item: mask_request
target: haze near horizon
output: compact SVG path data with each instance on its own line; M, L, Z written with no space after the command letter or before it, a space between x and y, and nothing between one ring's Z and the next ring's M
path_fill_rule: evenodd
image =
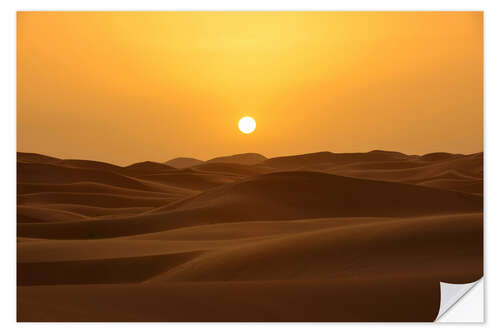
M18 12L18 151L34 152L62 158L79 158L109 162L122 165L145 160L165 161L182 155L206 160L214 157L254 151L269 157L325 151L342 152L365 152L377 149L399 151L409 154L423 154L438 151L469 154L482 151L483 101L483 55L482 12L443 13L423 12L241 12L237 13L211 12L100 12L58 12L48 13ZM250 115L257 123L256 130L247 136L238 130L238 119Z

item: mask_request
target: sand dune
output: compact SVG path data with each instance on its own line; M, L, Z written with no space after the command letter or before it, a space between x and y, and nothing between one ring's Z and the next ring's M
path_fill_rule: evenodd
M93 169L97 170L116 171L114 172L121 170L121 167L108 163L96 161L86 160L67 159L63 160L60 160L56 165L61 166L74 168Z
M49 164L53 163L57 163L62 160L60 159L40 154L32 153L21 152L17 152L17 162L20 163L49 163Z
M175 158L165 162L165 164L175 168L181 169L193 167L193 166L204 163L202 160L199 160L194 158L178 157L180 158Z
M18 262L23 263L38 262L36 263L51 262L64 262L90 260L111 259L121 257L130 257L153 256L168 254L193 252L199 252L233 246L255 241L257 238L240 239L237 241L231 239L223 240L173 240L167 241L154 239L106 238L107 239L92 240L88 239L82 240L54 240L40 239L36 242L26 242L18 245Z
M224 175L228 175L242 177L256 176L257 175L276 171L272 168L267 167L260 165L248 165L232 163L222 163L210 162L212 163L207 163L193 167L192 169L199 172L210 173Z
M136 282L140 282L144 280L149 276L163 271L171 267L182 263L190 258L194 254L190 253L176 253L171 254L152 256L130 257L122 257L110 259L87 260L62 262L37 262L25 263L21 262L17 264L17 282L18 286L33 285L83 284L123 283Z
M46 204L42 206L44 207L64 211L86 216L88 217L103 216L125 216L138 214L150 210L154 207L123 207L115 208L103 207L89 206L78 204ZM35 208L38 206L30 206Z
M416 184L424 186L439 188L457 191L461 192L481 194L483 193L483 181L479 180L447 179L440 179L434 179L417 182Z
M60 159L37 154L18 153L18 216L17 233L18 321L433 321L439 309L439 281L464 284L482 276L483 153L469 155L434 153L420 156L377 150L366 153L341 154L326 152L266 159L260 154L240 154L188 165L197 161L178 159L173 162L186 163L187 167L145 161L124 167L96 161Z
M267 174L217 188L169 206L155 210L156 213L164 211L178 212L188 210L200 215L209 216L217 221L240 220L289 219L342 216L405 216L474 211L482 211L482 198L472 195L426 188L413 185L356 179L315 172L304 172L297 171Z
M260 281L226 282L173 283L162 285L122 284L106 285L76 285L19 287L17 293L18 297L17 310L18 321L168 321L177 322L181 321L209 322L232 321L240 322L259 321L285 321L289 322L314 321L326 322L333 321L433 321L439 311L439 286L432 281L415 279L397 280L384 278L375 280L354 279L330 281Z
M17 210L17 219L18 223L31 223L48 222L67 221L80 220L85 218L87 216L80 214L76 213L58 209L43 207L30 206L18 205Z
M206 161L206 163L230 163L248 165L253 165L264 161L268 158L260 154L256 153L245 153L243 154L238 154L229 156L217 157Z
M30 194L48 192L55 192L92 193L105 193L129 196L146 197L157 197L161 198L178 197L188 197L197 193L194 191L182 190L178 188L171 188L163 187L161 192L158 190L137 190L116 186L92 182L76 182L78 183L62 184L51 184L29 183L18 183L17 188L18 194Z
M299 155L271 158L261 163L262 164L283 170L300 169L307 169L320 170L326 167L331 167L334 165L338 165L363 161L363 162L384 161L399 161L409 158L409 156L398 152L393 152L376 150L366 153L342 153L322 152Z
M160 206L168 203L170 200L166 198L150 197L142 197L118 195L103 193L84 193L66 192L62 193L58 192L45 192L41 193L37 193L18 195L18 204L25 205L61 204L80 204L100 207L115 208Z
M65 167L47 164L25 163L18 163L17 169L18 177L18 182L27 183L62 184L81 182L94 182L109 185L134 189L145 190L152 189L141 182L133 178L116 173L103 170Z
M342 172L353 175L364 176L363 178L376 177L380 177L380 179L406 182L420 180L429 180L433 178L439 178L451 176L455 178L470 179L482 179L483 165L483 154L472 154L443 160L439 160L431 162L413 161L404 161L407 165L398 165L386 162L374 165L365 163L350 164L339 167L333 167L328 169L328 171L338 173Z
M459 157L463 157L465 155L459 154L452 154L444 152L435 152L437 153L432 153L426 154L421 156L420 159L426 161L439 161L451 159Z
M231 175L217 174L210 174L195 172L188 169L177 172L152 174L140 177L158 183L179 188L197 191L212 188L224 184L230 183L236 179L236 177Z
M259 154L244 154L215 158L205 162L193 159L179 158L181 162L187 159L193 169L186 171L192 173L194 177L202 178L199 183L210 174L224 177L231 176L246 177L254 175L286 170L313 170L351 177L417 184L425 186L475 193L479 193L481 188L477 185L478 181L482 181L483 159L483 153L472 154L468 155L444 153L431 153L420 156L414 155L407 155L397 152L376 150L366 153L338 153L324 152L292 156L287 156L267 159ZM27 164L46 164L71 168L107 171L134 178L140 183L131 187L143 186L162 190L161 186L168 185L168 180L161 181L162 177L172 179L176 186L182 186L183 180L177 181L172 168L161 163L149 162L136 163L127 167L120 167L107 163L83 160L64 160L38 154L18 153L20 163ZM193 182L185 182L188 189L205 190L212 185L197 185L197 180ZM33 165L28 173L47 174L47 170L33 170ZM218 179L207 181L215 186L225 182ZM453 179L459 179L461 184L453 184L449 182L450 174ZM85 180L94 179L97 175L82 175ZM71 174L69 178L77 180L76 175ZM115 186L119 185L117 181L110 178ZM234 178L227 180L233 182ZM123 183L120 185L131 186Z
M482 197L474 195L434 189L413 185L386 182L363 180L313 172L284 172L259 176L206 191L199 195L140 214L136 216L109 219L103 218L98 221L73 223L46 223L42 225L25 223L18 226L18 235L25 237L58 238L65 239L69 238L82 239L91 234L95 237L114 237L167 230L187 226L224 222L295 219L329 217L380 216L384 217L399 216L410 216L464 212L482 212ZM110 196L107 201L100 201L98 206L107 207L122 207L128 204L137 207L142 205L158 205L162 199L152 198L129 198ZM24 195L19 197L19 202L24 203L57 200L75 204L78 200L91 201L95 199L87 194L79 196L75 194L60 196L53 194L53 199L46 192L44 198L39 195Z
M121 172L127 174L135 176L160 173L175 170L173 167L160 163L148 161L146 162L142 162L133 164L121 169Z
M282 172L284 173L267 174L216 188L190 198L134 216L107 218L101 218L98 222L60 223L46 223L42 225L25 223L17 227L19 236L49 238L85 238L89 235L96 237L114 237L166 230L187 226L223 222L296 219L325 217L372 216L410 216L464 212L482 212L482 198L478 196L397 183L362 180L312 172ZM90 195L44 193L44 197L39 194L19 196L19 202L24 204L57 201L67 203L94 202L96 198ZM152 198L129 198L117 196L109 196L106 201L100 200L96 206L107 207L123 207L128 205L136 207L161 204L162 199Z
M59 165L60 166L76 168L97 169L112 171L119 170L120 167L109 163L97 161L88 160L72 159L61 159L49 156L38 154L33 153L17 152L17 162L20 163L43 164Z
M420 156L375 150L367 153L338 153L324 152L293 156L288 156L269 159L260 164L271 167L275 170L315 170L340 175L366 179L382 180L396 182L402 182L426 186L472 193L481 193L479 186L475 185L478 181L482 181L483 173L483 153L472 154L468 155L443 153L433 153ZM461 181L462 185L447 182L451 177Z
M200 241L213 240L217 241L226 240L237 240L240 242L245 239L249 239L266 238L291 234L301 232L320 230L327 228L350 226L368 223L377 223L392 220L392 218L328 218L276 221L254 221L211 224L189 227L177 228L158 232L129 236L125 236L126 239L143 240L189 240Z
M465 215L395 220L387 222L373 223L301 233L268 240L257 241L243 246L215 251L199 257L164 274L149 282L174 281L280 280L303 280L349 278L360 276L375 278L385 276L389 270L393 277L415 276L432 277L438 282L462 283L477 280L482 274L482 262L475 260L482 256L482 214ZM463 266L470 268L470 272L464 272Z
M19 320L73 321L118 320L206 321L271 320L306 321L310 320L405 321L432 321L439 307L439 279L457 283L474 279L482 274L482 262L474 259L482 256L482 214L471 214L438 217L361 221L326 228L322 226L313 231L298 230L286 236L213 246L213 251L193 252L175 252L178 245L160 241L135 244L136 240L81 241L90 243L76 245L71 241L22 242L20 262L18 272ZM199 228L186 234L214 236L212 231ZM41 312L36 305L46 304L47 298L52 301ZM240 311L247 307L256 307L265 311ZM283 313L280 302L292 302ZM105 304L120 304L119 310L108 308ZM121 304L126 294L135 301ZM217 308L218 312L206 312L206 305ZM220 224L218 228L233 227L233 224ZM288 318L290 312L296 312L298 317ZM457 240L468 247L456 247ZM144 284L124 284L145 280ZM162 304L160 312L154 304ZM271 227L273 222L260 223ZM288 221L280 223L294 224L298 222ZM395 303L402 307L394 310ZM179 311L179 304L186 305ZM239 311L231 311L236 305ZM267 297L273 306L266 303ZM191 242L190 247L199 242Z

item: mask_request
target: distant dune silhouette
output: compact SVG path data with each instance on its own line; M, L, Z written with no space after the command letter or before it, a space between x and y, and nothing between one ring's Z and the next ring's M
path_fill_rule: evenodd
M170 160L164 163L166 164L173 167L180 169L185 168L189 168L199 164L205 163L201 160L199 160L194 158L178 157L180 158L175 158Z
M162 163L149 161L120 166L98 161L63 159L32 153L17 153L17 313L19 321L434 321L439 309L439 281L454 283L472 282L483 275L483 153L465 155L440 152L419 156L387 151L375 150L364 153L339 153L325 152L269 158L253 153L217 157L204 162L193 158L178 158Z
M259 163L266 160L266 159L267 158L260 154L256 153L246 153L242 154L238 154L229 156L218 157L208 160L207 163L229 163L240 164L251 165Z

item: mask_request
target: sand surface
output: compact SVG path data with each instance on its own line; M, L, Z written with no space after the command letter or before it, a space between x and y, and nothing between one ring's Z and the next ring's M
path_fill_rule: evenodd
M327 152L271 158L256 154L242 154L203 161L185 158L159 163L146 161L123 167L97 161L67 160L31 153L18 153L17 269L18 321L433 321L440 308L439 282L469 283L483 276L483 153L465 155L435 153L419 156L378 150L366 153L338 154Z

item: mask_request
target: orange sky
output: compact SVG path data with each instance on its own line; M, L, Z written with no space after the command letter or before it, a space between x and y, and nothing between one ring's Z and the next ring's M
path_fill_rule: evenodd
M18 151L35 152L63 158L91 159L123 164L146 160L163 161L180 156L208 159L216 156L246 152L259 152L269 157L320 151L351 152L385 149L418 154L439 151L469 153L483 151L483 13L381 12L165 12L161 13L107 12L96 13L68 12L18 13ZM258 128L251 134L242 134L237 127L238 120L245 115L253 116Z

